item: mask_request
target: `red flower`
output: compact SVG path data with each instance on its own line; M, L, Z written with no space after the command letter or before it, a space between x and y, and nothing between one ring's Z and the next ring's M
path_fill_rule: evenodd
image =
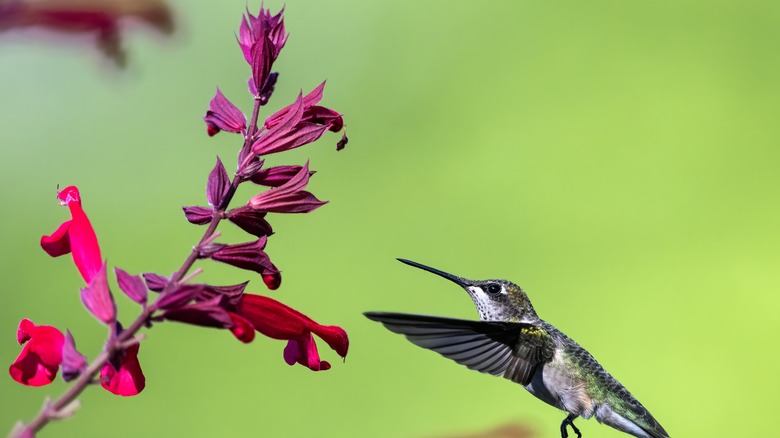
M62 205L69 207L73 219L64 222L52 235L42 237L40 243L43 249L52 257L57 257L65 254L72 253L73 260L86 283L90 284L103 265L100 249L95 233L87 216L82 208L79 190L74 186L70 186L57 193Z
M126 349L121 355L119 370L110 362L103 366L100 373L101 381L101 385L107 390L115 395L128 396L136 395L144 389L145 385L145 377L142 372L138 358L139 344L134 344Z
M290 366L298 362L314 371L326 370L330 368L330 364L326 361L321 361L312 333L321 338L343 358L347 355L349 343L347 333L341 328L337 326L323 326L294 309L268 297L249 294L244 294L238 303L235 313L230 313L235 325L230 329L236 337L244 342L249 342L253 336L248 334L252 327L262 334L273 339L288 340L288 344L284 351L285 360Z
M62 362L62 352L64 341L64 336L62 332L51 326L37 326L27 318L20 321L17 333L17 339L20 345L25 344L21 352L9 369L10 376L19 383L30 386L42 386L51 383L56 376L59 367Z

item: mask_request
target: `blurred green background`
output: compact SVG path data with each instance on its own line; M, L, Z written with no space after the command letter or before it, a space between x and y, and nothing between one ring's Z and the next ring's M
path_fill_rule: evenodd
M324 104L345 114L350 144L336 154L333 133L314 145L272 157L273 164L312 163L312 192L332 203L311 214L270 217L276 232L266 249L285 275L282 288L269 294L327 324L339 324L348 330L352 346L345 364L320 340L320 352L334 367L320 374L282 362L283 342L262 338L243 346L227 332L167 323L150 330L139 355L148 386L139 397L124 399L94 387L81 396L82 408L73 419L48 426L41 436L241 436L438 437L488 430L506 423L527 424L538 436L557 437L563 415L510 382L473 372L411 344L360 315L370 309L477 318L468 296L451 283L394 261L401 256L471 278L508 278L525 287L539 314L582 344L651 411L673 437L772 436L780 386L777 344L780 273L780 147L780 75L780 3L769 1L657 2L591 1L423 2L287 1L285 17L290 38L275 68L282 75L268 110L275 110L327 78ZM55 185L78 185L108 261L133 273L151 271L166 274L176 270L203 230L185 222L179 206L204 203L204 183L218 153L231 166L240 141L234 134L206 137L203 115L217 85L241 108L251 108L244 81L250 74L234 39L245 2L178 2L171 3L177 28L170 38L136 25L123 35L129 59L124 71L102 58L89 37L62 36L40 39L25 31L0 33L0 173L1 233L0 364L10 364L19 352L14 333L21 318L72 330L81 351L94 358L104 339L103 329L81 306L77 290L83 283L69 258L51 259L37 246L40 235L52 232L69 214L55 202ZM59 396L67 386L60 380L43 389L19 386L6 375L0 378L0 432L36 414L45 396ZM249 291L268 294L257 275L203 262L202 280L225 285L251 279ZM586 437L626 436L593 421L576 422ZM120 314L127 323L138 309L120 296ZM225 241L238 242L245 237L229 225L222 227ZM239 192L239 202L253 194L248 188ZM283 3L269 0L273 12Z

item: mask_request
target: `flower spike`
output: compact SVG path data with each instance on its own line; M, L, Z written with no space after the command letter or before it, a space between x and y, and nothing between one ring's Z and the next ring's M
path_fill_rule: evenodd
M240 134L236 171L230 175L218 156L205 184L208 206L184 206L183 211L190 224L206 225L203 234L177 269L167 276L150 273L131 275L122 269L114 268L117 284L125 295L140 306L139 315L125 328L118 318L116 303L109 287L106 264L93 227L83 209L79 190L72 185L57 193L61 205L69 207L70 217L50 235L40 237L40 246L52 257L70 254L85 284L80 291L81 300L88 311L110 329L102 350L90 360L77 350L73 335L49 326L37 326L26 318L21 321L16 335L22 350L8 370L12 378L23 385L38 386L52 383L61 366L63 379L72 386L53 402L47 398L39 414L26 424L19 422L11 435L17 438L32 438L46 423L71 415L78 405L77 397L91 384L97 383L113 394L127 396L137 395L145 388L146 380L138 358L142 330L167 321L229 330L241 342L250 343L258 332L268 337L286 341L282 356L289 365L300 364L314 371L329 370L332 364L321 358L316 339L323 341L341 357L347 356L349 345L347 333L340 327L322 325L300 312L271 298L245 293L248 282L224 286L191 283L204 269L194 265L198 259L206 258L258 273L267 288L273 291L281 286L282 275L264 250L269 236L275 232L268 220L268 213L307 213L325 204L305 189L314 172L306 165L284 165L265 168L266 155L294 149L316 141L327 131L341 132L345 126L342 114L321 105L325 83L321 83L304 96L302 90L291 103L269 116L260 112L274 92L280 74L273 71L274 64L288 39L282 11L274 15L262 6L256 16L246 12L237 35L238 44L252 72L248 82L253 108L245 113L226 97L218 86L203 117L209 137L223 131ZM220 227L226 219L253 236L253 241L235 244L216 243L222 234ZM264 187L243 206L231 209L231 202L242 184L250 181ZM348 141L344 133L336 146L339 151Z

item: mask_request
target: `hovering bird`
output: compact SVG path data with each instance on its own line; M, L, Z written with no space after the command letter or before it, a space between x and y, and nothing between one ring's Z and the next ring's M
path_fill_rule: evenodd
M521 385L539 399L568 413L560 427L562 438L567 438L569 426L579 438L583 436L573 422L578 417L589 418L595 416L597 421L639 438L669 438L668 434L646 409L581 346L550 324L538 317L525 292L518 285L506 280L469 280L406 259L397 259L404 263L444 277L465 289L479 311L480 321L465 320L442 317L386 312L366 312L364 316L381 323L391 331L404 335L414 344L434 351L471 369L497 376L502 376Z

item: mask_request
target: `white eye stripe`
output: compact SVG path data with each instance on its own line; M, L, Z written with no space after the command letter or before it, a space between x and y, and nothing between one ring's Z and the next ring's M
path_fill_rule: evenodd
M505 310L503 304L498 300L495 299L502 294L506 294L503 286L502 289L501 294L490 294L481 287L475 286L467 286L467 290L476 307L480 315L480 320L500 320Z
M504 286L496 283L482 287L476 286L469 286L468 289L471 294L475 296L479 296L482 299L486 299L492 296L502 295L507 293ZM496 286L500 287L500 291L492 293L487 290L489 286Z

